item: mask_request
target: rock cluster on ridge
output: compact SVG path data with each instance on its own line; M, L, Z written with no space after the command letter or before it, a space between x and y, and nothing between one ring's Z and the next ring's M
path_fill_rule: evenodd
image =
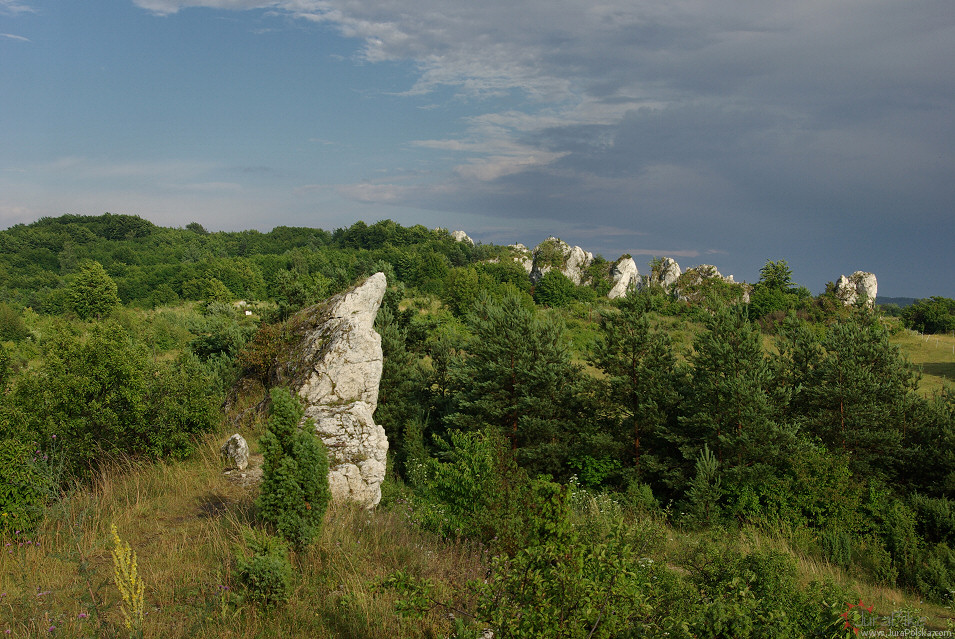
M841 275L835 286L835 295L846 305L852 305L864 298L869 308L874 307L877 294L877 278L872 272L856 271L850 276Z
M552 269L557 269L566 276L576 285L582 284L586 279L585 269L593 262L594 257L592 253L584 251L581 247L577 246L572 247L565 242L552 236L546 239L535 247L533 254L533 263L530 275L531 282L535 283L548 272Z
M361 284L301 313L305 317L301 343L297 350L297 373L293 376L294 388L305 404L305 419L311 418L329 453L329 482L333 500L357 502L367 507L374 507L381 499L380 485L384 479L388 441L383 427L374 423L373 414L376 408L383 361L380 336L372 328L386 288L385 274L378 272Z

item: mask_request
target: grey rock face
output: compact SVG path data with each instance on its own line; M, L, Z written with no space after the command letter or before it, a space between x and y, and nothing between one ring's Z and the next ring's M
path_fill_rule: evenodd
M674 286L675 292L680 300L696 303L702 302L704 298L700 288L707 280L720 280L737 288L739 294L738 301L742 303L750 303L750 288L748 284L735 282L733 276L723 276L714 265L703 264L686 270L678 279Z
M629 289L637 287L640 281L640 276L636 265L632 257L621 257L613 266L611 270L611 277L613 285L608 294L608 298L613 299L626 296Z
M249 460L249 449L246 441L240 434L236 433L231 436L220 449L221 454L225 459L228 468L234 468L238 470L246 470Z
M578 286L585 280L584 270L593 262L593 254L585 251L579 246L570 247L570 245L553 236L547 238L534 249L533 256L533 264L530 276L532 283L536 283L541 277L555 267Z
M384 478L388 442L383 427L374 423L373 414L376 408L383 361L380 336L374 331L373 324L386 288L384 273L377 273L355 288L332 298L316 309L322 320L305 334L302 360L308 369L304 381L297 392L306 405L304 418L313 420L317 432L329 450L330 462L329 481L333 499L343 501L354 501L369 507L377 505L381 497L380 486Z
M667 257L663 257L659 263L652 268L650 273L647 278L647 284L660 286L667 291L673 286L682 274L679 264L674 259Z
M874 307L877 294L877 281L876 277L873 273L861 271L856 271L850 276L841 275L836 284L836 296L846 305L852 305L857 303L861 299L865 299L867 304L870 308Z
M513 259L519 263L529 275L532 271L533 267L533 254L527 247L520 243L517 244L509 245Z
M456 230L449 232L452 238L459 242L465 242L473 246L475 242L462 230Z

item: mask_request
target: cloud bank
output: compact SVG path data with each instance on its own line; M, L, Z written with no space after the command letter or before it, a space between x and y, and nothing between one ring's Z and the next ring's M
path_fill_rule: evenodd
M821 251L857 244L866 250L888 251L903 241L915 245L922 229L948 225L941 232L952 238L949 217L955 205L955 72L955 16L949 0L851 0L835 3L818 0L577 0L553 1L369 0L134 0L142 9L168 16L192 7L261 11L333 27L361 43L359 56L366 62L413 61L418 73L405 92L412 96L449 89L460 99L488 105L485 114L467 119L459 135L446 139L418 140L415 145L454 158L447 174L413 184L389 178L339 187L343 195L362 201L488 216L536 218L574 223L584 219L648 234L658 245L679 243L689 252L715 248L753 260L750 248L756 237L771 251L815 237ZM852 259L866 252L849 248Z

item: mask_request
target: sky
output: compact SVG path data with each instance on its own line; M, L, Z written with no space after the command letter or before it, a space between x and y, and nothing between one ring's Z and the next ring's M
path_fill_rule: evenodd
M384 219L464 230L478 242L534 245L551 234L612 260L629 252L642 270L653 256L671 256L685 268L707 262L739 280L756 281L766 260L786 259L796 281L817 293L840 276L860 269L877 274L880 296L955 296L955 4L949 0L169 0L0 0L0 228L63 214L136 214L162 226L182 227L195 220L211 230L269 229L279 225L336 228Z

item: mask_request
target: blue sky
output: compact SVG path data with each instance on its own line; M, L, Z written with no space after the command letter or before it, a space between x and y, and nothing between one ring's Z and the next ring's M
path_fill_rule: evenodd
M534 244L552 234L609 258L632 252L640 267L653 256L671 255L685 267L707 262L751 282L767 259L788 259L797 281L818 293L827 282L858 269L877 273L880 296L955 296L955 14L951 0L527 0L102 0L94 2L0 0L0 228L66 213L130 213L170 227L197 221L214 230L269 229L279 224L331 228L385 219L465 230L478 241Z

